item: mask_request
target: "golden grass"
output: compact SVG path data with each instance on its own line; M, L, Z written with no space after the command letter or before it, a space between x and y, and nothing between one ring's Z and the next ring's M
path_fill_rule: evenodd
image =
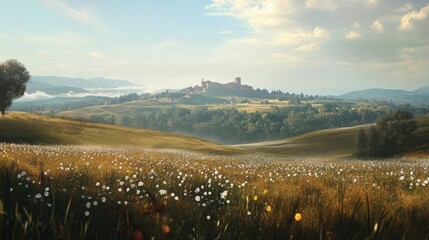
M271 110L272 106L277 106L281 108L296 106L298 105L289 104L289 101L269 100L270 104L261 104L259 100L252 100L247 103L238 103L233 105L229 104L192 105L180 104L176 102L167 102L147 100L137 100L139 101L128 102L120 104L93 106L72 110L59 112L57 115L71 118L84 119L88 119L92 116L102 117L108 119L113 115L119 118L126 115L130 116L143 112L153 112L165 108L176 106L182 108L192 109L202 107L210 109L232 109L234 108L240 111L255 112L257 111L262 112L267 112Z
M47 172L45 185L57 190L66 189L68 194L91 196L91 201L100 201L100 208L107 206L111 209L117 207L128 209L136 215L134 221L143 223L143 232L158 239L167 237L185 239L213 239L219 236L223 239L272 239L281 238L316 239L321 233L324 239L332 235L332 239L363 239L372 236L377 239L390 239L394 237L410 239L424 238L429 232L429 193L428 189L429 169L426 159L412 159L406 158L381 161L364 161L354 160L346 161L303 158L298 159L249 155L222 156L188 152L179 152L160 150L144 150L124 148L64 146L40 146L0 144L0 164L3 169L11 169L13 179L27 183L39 178L40 168ZM147 216L144 209L150 209L148 196L139 197L132 185L140 181L163 204L163 211ZM73 204L74 216L81 216L88 210L91 214L99 208L85 208L86 198ZM16 182L12 194L26 194L30 190ZM31 180L17 179L16 175L25 170ZM161 229L165 224L171 228L171 236L164 236ZM81 217L81 221L93 224L99 220L95 214L92 219ZM377 233L373 229L376 223L384 229ZM101 196L108 199L108 205L101 204ZM298 212L302 218L299 222L294 219ZM220 196L224 190L228 191L224 200ZM104 185L109 186L111 190L103 190ZM196 201L198 195L202 200ZM124 200L129 204L124 206Z
M372 124L367 124L353 127L326 129L312 132L300 136L288 138L283 140L263 142L250 144L236 145L242 148L252 151L270 153L291 156L310 156L326 158L350 158L355 154L356 150L354 140L356 133L359 129L368 129ZM429 116L417 118L418 128L414 133L417 144L406 151L409 156L414 155L427 156L429 153Z
M52 117L34 114L18 112L11 112L0 118L0 142L28 143L33 144L50 144L73 145L94 145L117 146L123 146L147 148L156 148L179 149L195 151L231 154L238 153L244 151L235 148L224 146L205 140L182 135L149 130L129 128L104 124L92 123Z

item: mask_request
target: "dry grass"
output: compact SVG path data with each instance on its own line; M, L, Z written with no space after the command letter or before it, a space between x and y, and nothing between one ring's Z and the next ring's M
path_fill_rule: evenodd
M367 129L372 125L370 124L352 127L328 129L311 132L300 136L288 138L283 140L255 143L251 144L237 145L242 148L252 151L270 153L289 156L309 156L331 158L350 158L355 154L356 150L354 139L356 134L359 129ZM406 150L406 154L409 156L427 156L429 153L429 116L417 118L418 128L414 133L416 141L413 147Z
M0 118L0 142L39 144L83 145L116 146L127 146L151 148L172 149L180 149L212 153L216 153L231 154L243 152L242 150L217 144L206 140L181 135L150 130L128 128L103 124L85 122L34 114L17 112L12 112Z
M8 169L10 177L0 176L1 185L0 198L12 209L17 205L33 211L34 218L44 211L56 219L68 219L59 221L69 231L62 232L62 237L104 239L115 233L115 227L121 219L127 222L119 234L127 235L131 231L141 230L147 238L164 239L282 239L423 239L429 235L429 193L427 189L429 182L429 165L426 159L394 159L387 161L364 161L354 160L346 161L306 158L290 159L252 155L226 156L167 150L151 150L99 147L59 146L41 146L0 144L2 170ZM72 214L65 214L69 200L73 199L71 206ZM52 195L57 196L56 207L48 207L53 201ZM294 218L297 213L301 214L302 220L298 222ZM3 226L2 237L10 231ZM44 197L46 187L50 188L48 197ZM21 217L22 222L28 221L26 217ZM36 209L44 209L41 213Z

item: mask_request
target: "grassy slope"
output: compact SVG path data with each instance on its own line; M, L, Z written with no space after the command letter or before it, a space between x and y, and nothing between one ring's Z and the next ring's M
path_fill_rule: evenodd
M131 146L149 148L159 148L182 149L194 151L220 153L237 153L242 151L235 148L224 146L208 141L192 137L149 130L128 128L108 125L76 121L20 112L11 112L0 118L0 142L39 144L83 145Z
M356 132L361 128L366 129L372 125L361 125L361 126L342 128L320 130L299 136L277 141L264 142L251 144L239 145L242 148L253 151L295 156L309 156L330 157L337 158L350 157L354 154L355 150L354 140ZM427 155L429 147L429 116L423 117L417 119L419 127L415 134L418 145L408 150L408 154L416 154Z
M105 118L109 118L113 115L121 117L127 115L132 116L138 113L149 112L153 112L163 108L166 108L174 106L191 109L199 107L206 107L209 109L226 109L235 108L240 111L254 112L258 111L263 112L270 111L272 104L281 108L295 106L290 104L286 101L270 100L270 104L261 104L259 100L255 100L250 103L238 103L234 105L228 104L193 105L181 104L174 102L162 102L139 100L140 101L128 102L121 104L105 105L86 107L78 109L59 112L57 116L63 116L72 118L87 119L92 116L100 116Z

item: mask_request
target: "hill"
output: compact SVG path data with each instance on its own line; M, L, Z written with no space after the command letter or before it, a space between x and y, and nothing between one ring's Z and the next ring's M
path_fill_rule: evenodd
M192 137L149 130L128 128L109 125L77 121L34 114L18 112L11 112L0 118L0 142L36 144L71 145L98 145L113 146L117 147L122 146L150 148L154 148L179 149L192 151L216 153L229 154L243 152L239 149L220 145L212 142Z
M356 133L359 129L367 129L372 125L370 124L351 127L328 129L316 131L299 136L276 141L263 142L240 145L234 145L244 149L257 152L261 152L293 156L302 156L342 158L352 157L355 152L355 147L354 140ZM416 144L413 148L407 149L407 153L412 154L428 154L429 144L429 116L417 118L418 128L415 132Z
M373 89L368 89L356 91L349 92L345 94L338 96L340 98L350 100L364 100L362 99L371 100L384 101L391 102L395 104L403 104L420 105L429 103L429 95L423 95L424 89L414 92L404 90L394 89L385 89L375 88Z
M78 93L85 93L89 92L82 88L75 87L65 86L54 85L43 82L36 79L32 79L28 84L27 87L26 92L31 93L37 92L38 91L43 92L50 95L58 95L67 93L71 92Z
M429 95L429 85L415 90L414 91L414 92L420 94Z

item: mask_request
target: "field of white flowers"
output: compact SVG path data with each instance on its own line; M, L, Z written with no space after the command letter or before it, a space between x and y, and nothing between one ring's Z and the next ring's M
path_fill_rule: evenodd
M429 158L417 159L402 158L376 161L289 158L250 154L232 155L212 155L182 151L126 148L0 144L0 239L58 239L291 239L426 239L429 235Z

